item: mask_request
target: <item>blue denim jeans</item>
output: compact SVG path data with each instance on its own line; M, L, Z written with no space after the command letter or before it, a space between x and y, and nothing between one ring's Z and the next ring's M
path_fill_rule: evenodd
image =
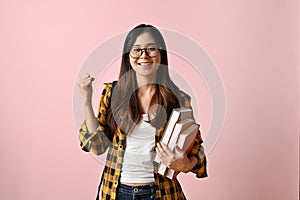
M155 200L155 195L156 193L155 186L154 184L150 185L140 186L130 186L122 184L120 184L118 189L117 198L119 200Z

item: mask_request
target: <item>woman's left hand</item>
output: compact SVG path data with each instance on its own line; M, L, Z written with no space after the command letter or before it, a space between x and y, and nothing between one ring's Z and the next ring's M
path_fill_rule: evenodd
M186 154L186 152L181 149L176 145L175 147L175 151L178 153L173 152L163 143L158 143L156 149L156 150L161 161L161 162L169 168L174 170L186 173L192 170L194 166L195 166L197 162L197 158L193 156L189 159Z

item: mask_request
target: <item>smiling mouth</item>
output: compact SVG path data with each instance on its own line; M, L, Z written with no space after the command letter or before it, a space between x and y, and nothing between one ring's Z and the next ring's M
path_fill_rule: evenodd
M138 63L138 65L143 66L149 66L153 64L152 62L144 62L142 63Z

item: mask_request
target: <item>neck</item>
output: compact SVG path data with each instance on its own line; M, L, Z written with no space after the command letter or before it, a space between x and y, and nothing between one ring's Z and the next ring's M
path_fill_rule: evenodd
M138 90L140 95L149 94L155 91L155 77L144 77L140 78L142 77L137 77Z

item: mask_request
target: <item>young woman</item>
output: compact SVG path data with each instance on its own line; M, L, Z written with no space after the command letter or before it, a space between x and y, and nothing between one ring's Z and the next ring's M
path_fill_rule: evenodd
M176 146L176 152L170 151L166 145L160 142L165 127L174 108L183 107L191 108L190 103L190 97L178 88L169 76L167 52L164 40L158 29L150 25L141 24L130 31L125 40L118 82L106 83L101 95L98 113L96 118L91 105L92 93L92 82L94 78L87 74L77 81L84 100L85 120L80 129L80 136L81 146L84 151L90 151L98 155L108 150L106 163L98 190L97 200L101 189L101 199L119 200L136 199L162 199L167 200L186 199L177 179L170 179L157 173L159 167L153 160L153 156L157 153L162 163L174 170L186 173L191 171L199 178L206 177L206 159L202 145L202 140L199 130L191 151L187 154Z

